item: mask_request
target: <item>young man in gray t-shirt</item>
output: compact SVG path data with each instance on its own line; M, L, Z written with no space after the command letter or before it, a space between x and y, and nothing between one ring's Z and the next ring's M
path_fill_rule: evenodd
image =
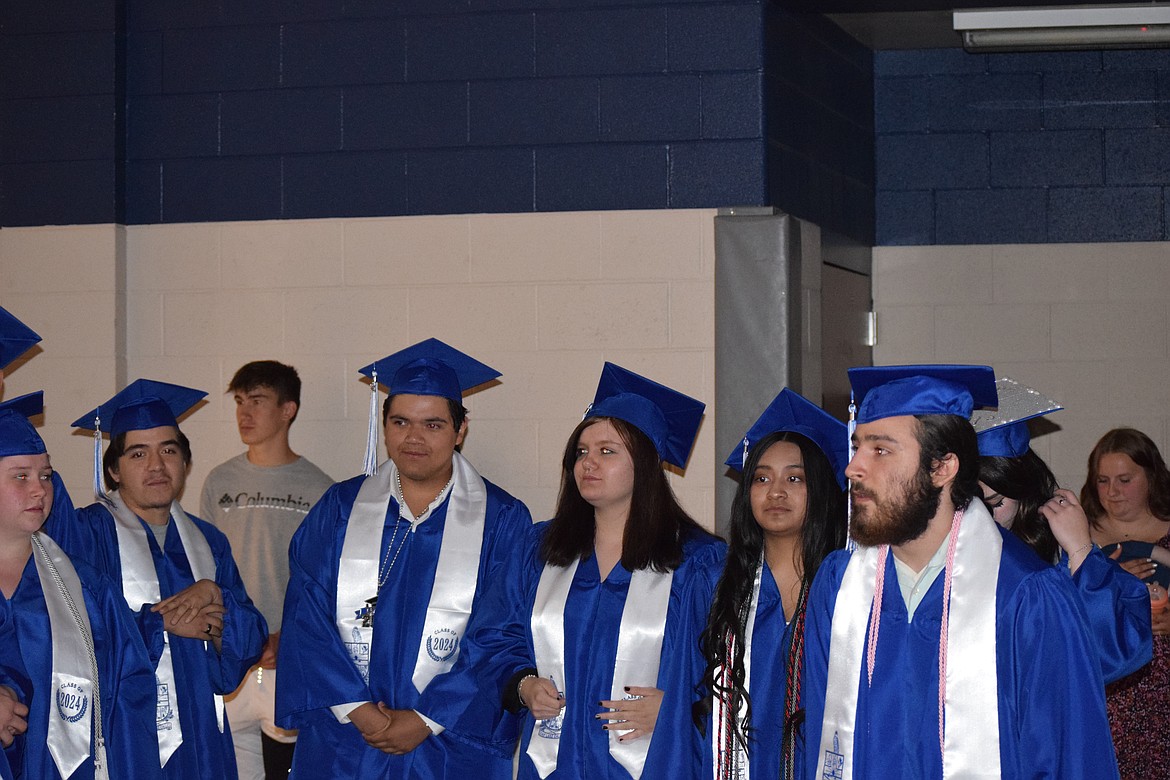
M289 577L288 544L307 512L333 482L329 476L290 448L288 431L299 410L301 381L294 368L275 361L257 361L246 364L236 372L227 390L234 395L239 433L247 451L215 467L207 477L202 490L201 515L222 531L228 538L248 593L269 624L270 634L260 661L226 703L241 780L288 777L296 734L277 728L274 722L275 666L285 591Z

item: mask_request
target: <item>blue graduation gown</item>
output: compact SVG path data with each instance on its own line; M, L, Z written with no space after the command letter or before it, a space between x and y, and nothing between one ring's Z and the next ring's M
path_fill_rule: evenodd
M179 716L184 740L163 768L167 780L236 780L237 774L230 727L225 714L223 733L218 730L213 694L228 694L234 691L253 664L258 660L268 633L266 623L247 595L225 536L217 528L194 516L188 515L207 541L216 565L215 581L220 587L226 609L221 650L218 654L210 641L168 635L179 698ZM79 555L89 555L91 562L121 590L122 574L114 519L104 505L96 503L78 511L77 527L56 541L72 556L81 544ZM172 525L167 531L164 550L159 548L153 533L143 524L159 582L161 598L167 598L195 583L180 535ZM162 618L149 610L150 605L129 605L135 611L146 646L158 645L154 638L162 629ZM152 652L152 658L156 663L158 652Z
M752 661L747 690L751 699L751 727L749 749L751 780L775 780L781 776L782 739L784 730L786 680L788 664L787 649L791 640L792 626L785 621L783 601L771 570L765 565L762 572L759 599L752 633ZM711 715L708 715L705 742L705 777L711 777L714 759L711 737ZM801 777L802 756L800 748L804 730L802 726L797 732L796 769L792 777Z
M1096 650L1086 630L1084 610L1065 572L1041 561L1015 537L1000 528L1004 540L996 596L996 653L998 680L999 745L1002 778L1013 779L1050 777L1062 780L1104 780L1118 776L1104 704L1104 690ZM853 769L855 779L925 780L942 778L938 720L938 657L944 575L936 577L911 621L898 585L893 556L888 556L872 687L867 686L864 662L860 675ZM804 699L806 707L805 778L815 780L821 734L832 619L836 597L851 553L843 550L831 554L818 571L810 593L806 627Z
M379 559L383 561L395 527L399 526L395 546L407 539L378 596L367 686L342 642L335 623L337 575L349 516L364 477L356 477L332 486L311 510L290 545L290 579L283 613L276 706L278 726L300 729L291 777L306 780L356 778L461 778L472 773L482 780L511 778L511 759L489 756L446 732L428 737L412 752L401 756L389 755L368 746L355 726L339 722L329 707L355 702L380 701L393 709L419 709L419 696L412 679L450 501L449 497L411 534L395 500L388 503ZM473 622L488 582L509 576L506 565L532 524L526 505L486 480L487 500L476 595L472 607Z
M100 680L104 735L110 777L120 780L152 780L163 777L159 766L154 720L156 689L153 669L125 603L109 581L83 563L75 562L91 627ZM11 601L0 596L0 610L10 611L15 623L22 669L31 682L32 694L26 701L30 709L22 765L16 777L40 780L57 780L61 777L46 746L49 717L57 717L51 693L51 633L45 598L34 560L30 558ZM70 780L89 780L94 777L92 758L86 760L72 775Z
M1110 683L1129 675L1149 663L1152 657L1152 636L1149 592L1144 583L1094 548L1071 578L1085 608L1088 632L1097 649L1104 681ZM1067 572L1067 557L1062 553L1059 569Z
M577 566L565 607L566 701L557 765L550 778L629 778L629 774L609 753L608 733L594 717L601 709L597 702L611 698L618 632L632 575L619 562L602 582L594 556ZM672 580L657 686L664 695L642 776L645 780L701 777L704 746L692 719L692 707L699 697L696 688L706 667L698 644L725 555L725 545L714 537L695 533L684 543L684 560ZM451 674L428 689L423 708L434 719L457 721L463 699L455 691L477 687L500 700L503 686L520 670L536 667L530 627L531 614L543 565L539 558L539 548L546 522L532 529L523 561L490 600L490 615L485 615L463 649L466 654ZM539 777L526 752L535 722L529 711L522 710L519 777L528 780ZM509 744L497 742L487 747L508 752Z
M6 599L0 598L0 686L5 686L13 690L21 701L27 705L32 695L32 688L25 671L16 632L16 622L10 602ZM12 744L0 751L0 780L12 780L14 773L13 767L19 767L23 761L24 735L17 735Z

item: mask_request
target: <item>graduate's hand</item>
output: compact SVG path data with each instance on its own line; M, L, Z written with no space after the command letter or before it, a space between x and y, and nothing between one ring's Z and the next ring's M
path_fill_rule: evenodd
M385 745L385 737L392 724L390 712L383 703L366 702L351 711L348 716L351 722L358 730L367 744L377 749L389 752Z
M198 612L191 622L176 621L173 625L169 624L165 626L167 631L177 636L213 642L217 652L221 649L221 645L224 625L223 618L225 607L221 604L210 604Z
M168 630L172 630L172 623L181 621L188 623L192 622L206 606L213 604L223 605L222 591L213 580L201 579L190 586L153 606L150 611L163 615Z
M391 710L382 703L378 703L378 709L390 719L390 726L381 736L379 743L383 745L380 749L390 754L400 755L410 752L431 735L430 729L418 714L412 710Z
M564 699L549 679L533 676L523 678L518 687L518 694L522 704L529 709L535 719L546 719L556 717L565 705Z
M1157 568L1157 563L1149 558L1137 558L1118 562L1122 568L1140 579L1144 580L1153 576ZM1120 547L1111 557L1115 559L1121 554Z
M1165 636L1170 635L1170 604L1160 610L1152 614L1152 633L1156 636Z
M624 689L630 695L640 697L635 699L611 700L600 701L600 705L606 709L596 715L597 719L608 722L602 725L602 729L628 732L618 737L618 742L628 742L650 734L654 729L664 693L659 688L630 686Z
M1170 566L1170 551L1156 544L1153 544L1150 554L1150 558L1156 563L1161 566Z
M4 747L10 746L16 736L25 732L28 726L26 719L29 711L27 706L20 702L15 692L7 686L0 686L0 744Z
M269 634L262 651L261 657L256 665L266 669L275 669L280 637L280 632Z
M1070 572L1075 573L1090 551L1092 543L1088 519L1073 492L1066 489L1058 489L1050 500L1039 507L1038 512L1047 522L1061 548L1068 552Z

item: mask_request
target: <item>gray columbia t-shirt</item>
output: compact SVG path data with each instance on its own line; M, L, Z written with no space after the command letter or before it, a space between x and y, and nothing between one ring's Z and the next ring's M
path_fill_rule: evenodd
M249 596L264 616L272 633L280 631L284 597L289 577L288 550L291 538L312 506L333 483L332 479L303 456L288 465L269 467L256 466L249 462L245 453L224 462L210 472L203 486L200 514L226 535Z

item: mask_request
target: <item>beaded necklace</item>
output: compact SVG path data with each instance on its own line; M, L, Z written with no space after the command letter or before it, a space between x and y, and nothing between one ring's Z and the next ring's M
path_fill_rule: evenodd
M367 606L358 612L358 617L362 618L362 626L367 627L372 627L378 599L378 595L388 579L406 542L416 522L412 521L408 530L403 533L401 540L397 540L401 517L401 507L407 507L402 487L400 472L395 472L396 491L394 496L400 507L400 515L396 518L393 531L380 565L377 583L377 590L374 596L366 601ZM454 481L454 474L438 494L436 498L423 514L424 518L440 498L444 496Z

